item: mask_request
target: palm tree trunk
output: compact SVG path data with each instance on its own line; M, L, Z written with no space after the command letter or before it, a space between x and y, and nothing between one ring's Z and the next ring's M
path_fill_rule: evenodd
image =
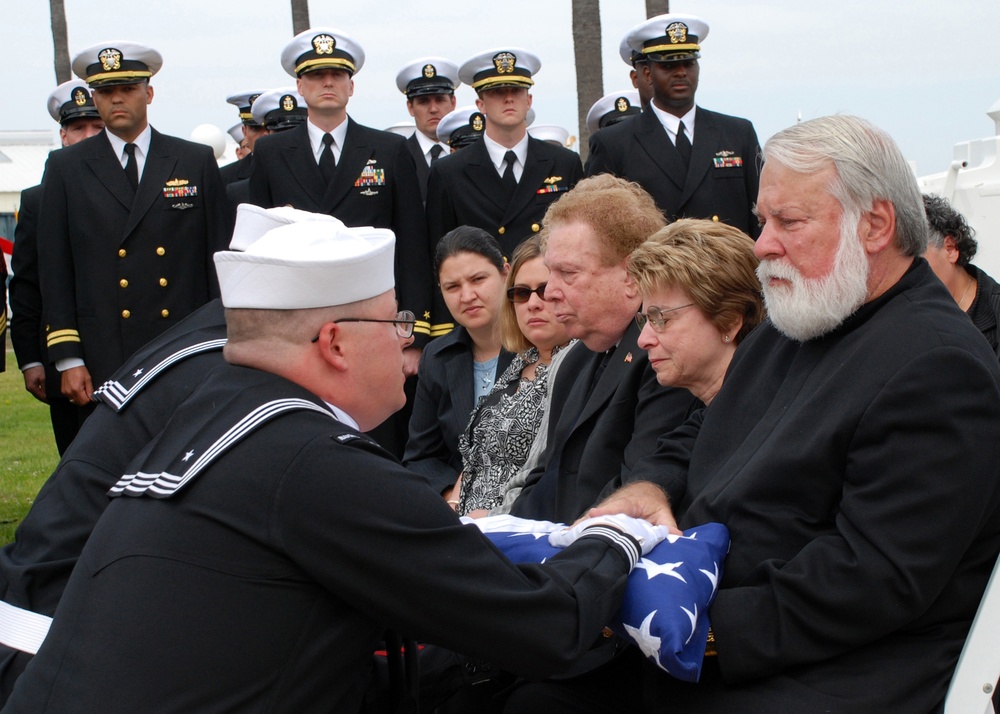
M50 0L50 13L54 52L54 67L57 85L72 79L68 46L67 27L64 0Z
M292 19L293 27L293 35L296 35L310 28L308 0L291 0Z
M651 18L660 15L669 13L669 0L645 0L646 8L646 14L647 18Z
M579 149L582 160L586 160L589 147L589 130L586 123L587 114L592 105L603 96L603 70L601 54L601 28L599 0L573 0L572 9L573 38L577 84Z

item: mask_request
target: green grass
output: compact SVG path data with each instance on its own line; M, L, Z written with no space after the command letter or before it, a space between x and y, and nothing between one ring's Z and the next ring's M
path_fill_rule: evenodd
M17 368L13 353L8 349L6 357L7 371L0 374L0 544L6 544L13 540L14 531L32 504L40 488L57 463L59 458L55 445L47 406L36 400L25 390L21 373Z

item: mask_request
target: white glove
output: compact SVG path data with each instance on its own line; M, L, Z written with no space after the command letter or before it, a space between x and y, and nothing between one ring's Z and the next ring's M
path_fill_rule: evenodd
M558 529L566 528L565 524L525 519L506 514L501 515L487 516L475 519L466 517L461 518L462 523L476 525L483 533L500 532L523 533L549 533Z
M629 535L638 541L642 555L646 555L658 544L667 538L671 534L667 526L654 526L645 520L628 516L624 514L610 514L585 519L571 527L549 533L549 543L556 547L566 547L583 535L589 529L602 526L608 527Z

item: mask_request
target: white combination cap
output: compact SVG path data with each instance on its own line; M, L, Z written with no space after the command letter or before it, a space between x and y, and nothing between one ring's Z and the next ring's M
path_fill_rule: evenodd
M591 134L607 126L613 125L630 117L641 113L641 104L638 91L632 89L606 95L593 104L586 118L588 128Z
M626 37L626 42L630 49L637 53L645 55L648 60L654 62L671 62L692 60L700 58L700 42L704 41L709 32L709 25L700 18L690 15L666 14L651 18L630 30Z
M352 76L361 70L365 60L365 53L358 42L341 32L332 28L320 27L309 29L297 35L286 45L281 54L281 63L286 72L294 77L299 77L305 73L322 69L344 69Z
M461 84L458 73L458 66L450 60L440 57L424 57L415 60L399 70L396 76L397 88L409 98L426 95L453 94L455 89Z
M497 48L477 55L464 62L459 70L459 78L478 92L483 90L504 87L531 87L535 82L530 78L540 70L541 60L534 54L521 48Z
M147 80L161 68L163 61L159 51L138 43L126 41L109 41L89 47L78 54L72 62L73 73L93 87L127 84L133 84Z
M79 118L101 118L93 101L92 95L86 83L78 78L59 84L48 97L47 108L53 119L61 124Z

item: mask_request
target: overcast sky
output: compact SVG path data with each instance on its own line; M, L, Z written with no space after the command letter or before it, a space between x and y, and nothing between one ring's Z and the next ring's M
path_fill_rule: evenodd
M946 170L954 142L991 136L995 129L985 112L1000 100L1000 3L995 0L952 0L948 3L919 0L767 1L673 0L672 11L702 15L712 27L703 45L699 106L752 119L761 140L801 118L844 112L864 116L891 132L922 175ZM380 129L408 119L404 100L393 82L399 68L421 55L442 55L460 63L473 54L500 46L521 46L538 54L543 62L533 91L538 123L561 124L577 135L570 1L566 0L486 2L459 0L364 0L352 3L312 0L311 25L334 27L356 38L366 50L367 62L356 78L349 114L360 122ZM106 40L130 40L150 44L164 55L164 67L153 79L155 95L150 122L161 132L188 137L195 126L209 122L224 130L237 121L236 110L223 100L237 91L293 84L279 65L280 50L292 35L289 3L278 0L217 0L129 3L127 15L84 0L65 0L71 53ZM5 56L0 76L8 94L0 118L0 130L55 128L44 106L54 83L48 2L0 1L4 5L0 37ZM617 53L624 32L644 19L644 0L605 0L602 4L602 47L593 49L603 59L606 94L628 87L628 69ZM474 92L462 86L458 105L472 103Z

